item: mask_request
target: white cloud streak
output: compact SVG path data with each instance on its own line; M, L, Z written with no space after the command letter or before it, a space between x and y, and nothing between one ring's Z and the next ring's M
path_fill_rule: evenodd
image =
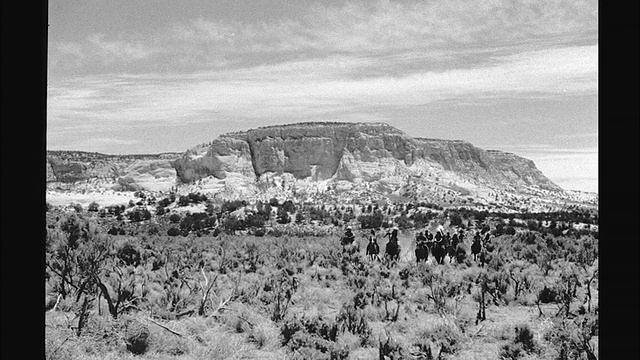
M597 90L597 46L587 46L535 51L493 59L491 65L468 69L455 69L434 73L425 69L399 77L384 76L360 78L346 75L359 73L363 67L375 66L375 59L360 60L356 58L342 57L309 60L244 69L202 73L189 76L172 75L98 76L72 80L52 85L49 91L49 119L52 124L92 121L98 126L112 127L121 124L128 126L168 123L209 121L212 117L253 119L286 118L302 118L330 114L367 111L426 105L434 102L458 99L469 101L498 97L548 96L556 97L568 94L594 94Z
M169 24L163 29L147 35L119 33L117 40L102 34L90 34L84 42L53 46L52 58L82 59L85 71L89 71L97 63L108 65L111 71L131 71L135 63L141 68L168 68L188 72L230 66L253 66L262 61L289 61L296 58L322 57L333 54L349 54L353 56L383 56L390 53L404 52L441 53L450 51L465 52L518 44L536 47L552 42L565 44L586 37L593 41L597 36L597 1L529 0L485 0L479 1L443 0L439 1L404 1L348 2L342 7L311 6L306 14L264 23L243 23L235 21L215 21L203 18L195 19L190 22ZM64 61L56 61L56 70L78 72L78 66L65 68Z

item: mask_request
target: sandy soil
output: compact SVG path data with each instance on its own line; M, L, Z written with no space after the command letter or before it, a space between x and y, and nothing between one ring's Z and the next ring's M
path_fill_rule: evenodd
M110 191L81 193L71 192L47 191L46 194L46 202L54 206L65 206L74 203L76 203L86 207L91 203L95 201L102 207L116 205L127 205L130 200L138 201L139 199L134 196L132 192L118 192Z

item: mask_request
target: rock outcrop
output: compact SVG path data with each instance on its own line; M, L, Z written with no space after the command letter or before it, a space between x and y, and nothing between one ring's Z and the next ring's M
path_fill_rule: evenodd
M75 151L47 151L46 182L54 184L58 183L69 184L82 182L95 184L103 188L110 188L115 190L168 189L175 185L177 173L173 166L172 161L180 158L183 154L169 153L150 155L112 155Z
M201 146L187 151L183 157L174 163L180 180L189 183L210 176L223 180L229 172L238 173L245 176L257 178L266 173L282 174L289 173L297 179L309 178L315 181L331 179L353 181L376 181L395 174L411 172L410 167L419 160L421 164L429 164L485 184L514 187L531 186L552 191L562 191L559 187L546 178L535 166L532 161L508 153L482 150L465 141L413 138L395 128L383 123L305 123L267 127L222 135L208 146Z
M114 189L126 190L171 188L175 183L187 185L209 178L223 179L243 179L255 183L266 177L288 175L297 180L366 183L376 182L384 188L401 186L411 179L437 178L443 174L453 174L450 178L472 183L479 186L485 185L511 190L526 187L555 192L563 191L543 175L530 160L508 153L480 149L465 141L413 138L386 123L302 123L267 127L225 134L207 144L200 145L180 154L142 155L118 156L76 152L48 152L47 181L69 183L98 178L111 183Z

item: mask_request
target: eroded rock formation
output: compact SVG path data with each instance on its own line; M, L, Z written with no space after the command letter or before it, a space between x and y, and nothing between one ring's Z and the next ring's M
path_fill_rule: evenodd
M227 179L230 175L256 181L266 174L282 175L291 174L294 178L316 181L330 180L356 182L384 181L388 183L402 182L404 178L427 176L434 168L480 184L515 188L528 186L553 191L562 191L541 173L530 160L508 153L480 149L465 141L414 138L387 124L381 123L302 123L267 127L225 134L207 144L197 146L181 154L118 156L72 152L48 152L47 181L74 182L95 178L111 179L121 189L148 189L158 184L163 188L171 185L175 179L180 184L190 184L205 178Z

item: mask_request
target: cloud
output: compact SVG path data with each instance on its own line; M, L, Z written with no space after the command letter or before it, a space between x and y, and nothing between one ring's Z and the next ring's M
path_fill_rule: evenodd
M554 135L555 138L560 139L596 139L597 141L598 136L598 132L593 132L591 133L585 133L565 134L560 134Z
M87 39L92 46L92 50L98 53L106 63L121 61L126 62L144 59L152 55L155 51L149 46L139 42L137 43L126 41L113 41L105 40L105 34L92 34Z
M188 76L159 74L139 75L106 75L54 82L49 90L48 105L49 118L52 124L92 122L97 127L142 126L209 121L213 118L266 119L282 118L297 119L354 113L373 113L409 107L423 106L441 101L482 101L493 98L542 96L551 97L597 92L597 46L588 46L535 51L494 58L484 66L435 72L419 68L399 76L362 77L358 75L365 69L377 66L379 60L372 58L363 59L343 56L297 61L284 64L264 65L246 69L224 70L193 74Z
M337 54L364 57L378 57L401 52L420 52L423 58L438 56L427 54L471 53L488 49L509 48L516 46L534 48L551 44L566 46L588 38L592 44L597 38L597 1L538 0L534 1L489 0L475 1L451 0L429 1L354 1L338 6L327 6L313 3L297 16L288 15L279 19L261 23L201 18L169 24L146 34L122 31L115 39L116 34L91 34L81 43L65 43L52 46L53 57L70 56L83 59L86 71L90 71L95 61L110 67L114 71L144 71L145 67L132 68L132 63L144 62L147 68L168 68L186 72L230 66L251 67L264 62L289 62L295 59L320 58ZM56 69L64 66L64 62L56 62ZM79 70L68 66L67 71Z

